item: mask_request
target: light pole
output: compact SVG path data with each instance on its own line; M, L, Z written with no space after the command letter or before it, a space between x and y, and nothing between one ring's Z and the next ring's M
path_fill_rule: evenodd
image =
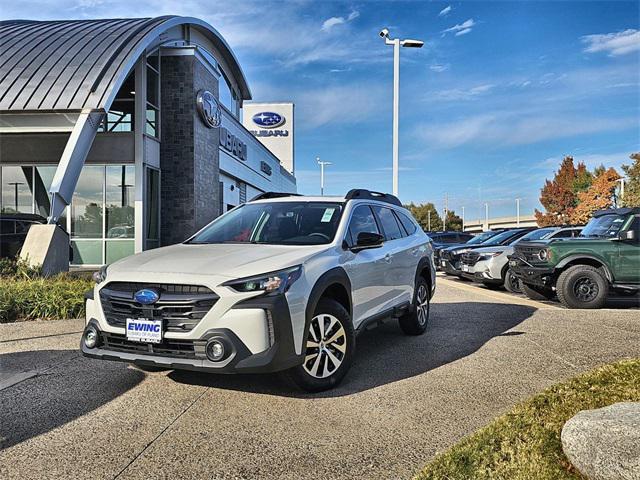
M465 207L463 206L461 207L462 213L462 230L464 233L465 229Z
M16 213L18 212L18 208L19 188L20 185L24 185L24 182L8 182L8 185L10 185L14 186L14 195L15 209Z
M486 201L484 204L485 206L485 225L487 230L489 230L489 205Z
M421 48L425 43L419 40L407 39L402 40L398 38L392 40L389 36L389 30L385 28L379 32L379 36L385 39L385 44L393 46L394 50L393 69L394 73L393 86L393 195L398 196L398 181L399 159L399 142L398 138L399 124L399 51L400 47L415 48Z
M520 225L520 198L516 198L516 210L517 216L516 214L517 220L517 224L518 228Z
M324 166L328 166L333 164L330 162L324 161L320 161L320 157L316 157L316 162L320 165L321 173L321 183L320 188L321 196L324 196Z
M428 210L428 231L431 231L431 210Z
M624 178L620 178L618 181L620 182L620 193L619 198L621 202L617 202L617 204L622 203L620 204L624 205L624 194L625 184L625 180Z

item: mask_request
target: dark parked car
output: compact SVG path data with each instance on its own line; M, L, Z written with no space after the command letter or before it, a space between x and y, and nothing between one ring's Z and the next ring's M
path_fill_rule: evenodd
M46 223L46 219L39 215L34 214L12 213L0 213L0 258L5 257L13 258L17 256L26 238L27 233L31 225L38 223L42 224Z
M537 229L534 227L528 227L526 228L519 228L504 230L496 234L494 233L489 238L482 242L472 244L469 242L466 244L447 248L441 251L440 258L441 269L450 275L454 275L459 277L464 278L461 268L462 262L462 255L471 250L479 248L507 245L531 231Z
M434 259L436 267L436 271L440 269L440 262L439 253L442 249L458 245L464 244L475 238L473 234L462 232L447 231L441 232L435 231L433 232L426 232L429 237L431 238L434 251Z

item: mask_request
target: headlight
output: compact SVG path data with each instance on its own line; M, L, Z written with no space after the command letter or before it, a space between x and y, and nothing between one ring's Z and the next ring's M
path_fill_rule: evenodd
M297 266L285 270L247 278L230 281L223 284L239 292L246 292L261 291L274 294L282 293L286 292L291 285L300 277L302 268L301 266Z
M499 252L494 252L482 254L480 257L482 259L487 260L498 256L502 254L504 252L502 251L497 251Z
M94 272L92 276L93 280L98 284L103 282L106 278L107 273L107 269L108 267L106 265L101 267L98 271Z
M538 257L541 261L546 261L549 257L550 259L550 252L546 249L541 249L538 253L537 255Z

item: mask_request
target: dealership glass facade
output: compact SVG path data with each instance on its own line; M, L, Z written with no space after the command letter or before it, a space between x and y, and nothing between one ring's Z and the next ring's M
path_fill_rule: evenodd
M70 207L70 215L64 214L59 223L70 234L73 253L72 265L100 265L112 262L134 253L135 224L134 219L135 166L131 165L119 164L115 165L84 165ZM0 169L1 196L0 211L5 212L35 213L46 217L49 211L50 199L48 191L56 169L56 165L3 165Z

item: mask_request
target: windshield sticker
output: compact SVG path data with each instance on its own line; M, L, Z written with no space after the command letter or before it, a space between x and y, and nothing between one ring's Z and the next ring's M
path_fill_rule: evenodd
M321 220L321 223L325 223L330 222L332 217L335 210L335 208L326 208Z

